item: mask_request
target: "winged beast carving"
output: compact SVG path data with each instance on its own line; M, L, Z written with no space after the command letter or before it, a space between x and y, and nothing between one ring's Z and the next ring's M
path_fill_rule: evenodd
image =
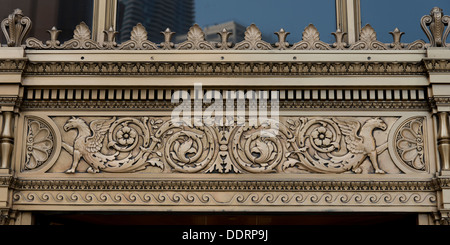
M381 118L373 118L366 121L362 124L357 119L347 118L333 118L331 119L303 119L298 129L298 145L293 145L298 147L293 153L298 156L297 161L289 160L285 163L285 168L294 165L299 165L312 172L329 173L339 173L348 171L352 171L356 173L362 173L361 164L368 158L372 165L375 173L386 173L379 167L378 160L378 155L387 149L387 142L377 146L376 141L373 135L373 130L387 130L387 125Z
M74 141L73 146L71 146L65 142L62 143L63 148L73 156L71 167L65 173L75 173L81 159L90 165L86 172L97 173L101 171L110 172L132 172L141 170L155 162L149 161L150 156L153 152L148 147L148 143L149 139L146 134L142 134L144 143L138 150L138 153L135 154L131 151L136 149L138 138L136 130L144 129L147 127L145 122L146 118L141 121L134 119L124 119L118 120L114 117L110 119L101 119L95 120L88 124L82 119L73 117L68 120L64 126L64 130L67 131L75 129L78 133ZM101 151L104 146L104 141L108 134L109 141L108 148L116 149L115 153L111 154L106 154ZM118 157L121 152L129 153L124 157ZM134 124L136 129L131 129L129 124ZM118 138L117 142L113 139Z
M201 127L197 128L175 123L170 120L165 122L161 119L150 119L146 117L138 119L129 117L123 118L97 119L88 123L81 118L71 117L63 127L65 131L76 130L77 134L72 145L62 142L62 147L72 155L72 165L65 173L75 173L82 158L89 166L87 172L95 173L102 172L133 172L145 170L149 165L159 168L163 171L193 172L200 171L209 166L215 158L215 147L217 140L209 127Z

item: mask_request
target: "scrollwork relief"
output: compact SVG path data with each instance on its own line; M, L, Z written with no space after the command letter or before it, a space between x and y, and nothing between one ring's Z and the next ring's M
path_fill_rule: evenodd
M98 173L102 172L119 173L147 172L152 173L290 173L304 174L309 173L374 173L379 174L402 173L402 168L396 167L403 164L426 174L426 168L424 158L428 153L421 142L426 137L422 124L424 118L401 124L398 129L392 129L393 123L399 119L395 117L286 117L278 121L276 129L270 127L270 121L265 121L260 124L251 124L227 126L196 126L177 123L166 117L144 117L102 117L98 118L84 117L53 117L61 132L63 150L49 172L77 173L81 172ZM33 129L28 131L27 138L42 140L33 135L47 135L45 130L32 123ZM388 149L388 135L391 130L397 130L394 151ZM36 157L31 161L33 155L30 148L30 159L28 165L33 166ZM390 158L391 154L399 154L400 157ZM35 133L41 129L42 133Z
M76 193L68 191L49 192L31 191L15 192L13 197L15 204L85 204L130 205L197 205L201 206L214 205L238 205L275 206L279 205L288 206L294 205L299 206L334 205L344 206L363 205L383 205L398 206L417 205L432 206L436 204L437 198L435 192L408 192L398 193L368 192L353 193L349 192L262 192L253 191L239 193L231 192L208 192L198 191L193 193L172 191L140 192L135 191L131 192L127 191L115 192L78 192Z
M74 117L67 120L63 127L65 131L76 130L77 134L72 144L63 141L62 145L65 150L72 155L72 166L64 172L69 173L75 173L81 160L85 161L90 167L85 171L92 173L105 172L135 172L145 170L149 165L162 170L159 172L197 172L207 167L215 158L215 134L210 127L200 127L178 126L170 120L164 121L160 119L151 119L147 117L138 118L119 118L99 119L88 122L81 118ZM107 143L103 144L106 139Z

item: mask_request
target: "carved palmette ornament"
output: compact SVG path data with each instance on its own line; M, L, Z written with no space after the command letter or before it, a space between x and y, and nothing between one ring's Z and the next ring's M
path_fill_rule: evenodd
M212 50L214 49L213 45L205 40L205 35L204 33L198 24L196 24L190 28L188 33L187 34L187 39L186 41L179 44L178 45L177 49L184 50Z
M147 39L147 34L148 34L144 26L140 23L138 23L132 30L130 36L130 40L127 41L121 44L119 48L120 49L128 50L128 49L149 50L153 50L157 49L157 48L156 44L148 40Z
M26 146L25 169L30 170L35 169L43 165L49 158L54 150L54 137L53 133L50 128L47 124L39 120L33 119L28 119L27 124Z
M320 40L319 33L317 29L313 24L309 24L304 30L302 36L303 40L293 45L292 49L297 50L329 50L331 46L321 41Z
M235 45L234 49L239 50L268 50L272 49L272 46L268 43L262 40L262 34L258 27L254 24L251 24L246 30L244 40L240 42Z

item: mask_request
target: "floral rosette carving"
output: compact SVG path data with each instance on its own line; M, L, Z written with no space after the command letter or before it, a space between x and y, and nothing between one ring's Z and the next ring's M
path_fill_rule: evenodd
M26 141L26 155L25 168L29 170L37 168L42 165L46 162L53 151L53 141L54 137L48 126L43 123L39 121L30 119L28 122L28 129Z
M418 118L413 118L406 121L399 129L396 134L395 140L395 144L397 151L397 155L399 156L403 163L414 170L423 171L425 170L425 139L423 129L424 117Z
M138 144L139 140L140 135L142 139L142 147L148 147L150 143L149 129L147 125L148 118L142 118L142 121L138 120L134 118L123 118L116 121L112 124L108 135L109 141L108 146L122 152L128 152L134 150Z

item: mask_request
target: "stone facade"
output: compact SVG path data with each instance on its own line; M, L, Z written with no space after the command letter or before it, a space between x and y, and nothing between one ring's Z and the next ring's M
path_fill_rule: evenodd
M208 42L198 24L191 27L184 42L172 43L170 30L162 31L165 41L159 44L147 39L147 31L139 23L132 29L130 40L117 44L114 29L105 30L105 41L95 42L87 25L82 23L75 28L73 39L60 43L57 28L51 28L48 42L26 37L32 21L17 10L0 23L8 45L0 48L0 142L1 146L0 193L1 224L28 224L34 211L192 211L389 212L417 213L420 224L448 224L450 207L450 137L448 121L450 106L450 45L446 43L450 17L443 14L441 9L435 8L419 21L430 42L420 40L407 44L401 42L401 32L397 29L392 32L393 42L388 44L377 41L375 31L369 24L363 27L356 42L348 44L343 41L344 32L335 31L336 42L329 44L321 41L314 24L304 28L303 39L293 44L286 42L286 30L276 31L279 41L273 44L264 41L256 24L247 27L244 40L237 43L228 42L228 30L218 32L221 42ZM177 109L194 117L177 124L172 117ZM203 123L195 123L195 111L214 117L200 117Z

